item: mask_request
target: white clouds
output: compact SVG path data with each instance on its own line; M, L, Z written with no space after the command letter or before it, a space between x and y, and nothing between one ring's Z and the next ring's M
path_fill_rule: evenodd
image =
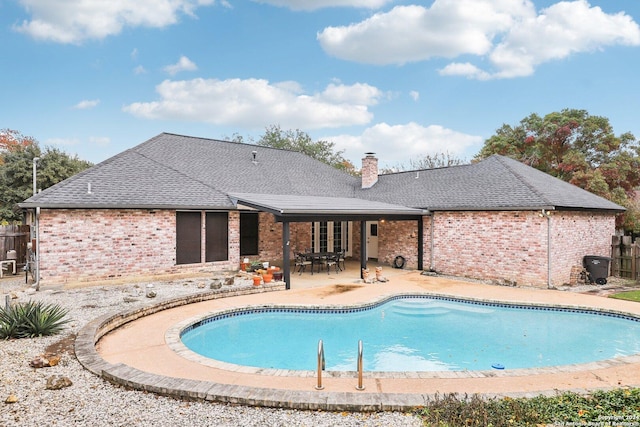
M96 100L85 100L81 101L72 108L76 109L83 110L95 108L98 104L99 106L100 100L98 99L94 99Z
M23 7L32 15L32 19L15 26L16 30L26 33L36 39L45 40L61 43L79 43L88 39L102 39L111 35L119 34L124 27L151 27L160 28L176 23L180 13L193 16L194 10L200 6L213 4L214 0L157 0L111 1L60 0L19 0Z
M197 65L190 60L190 59L185 56L181 56L179 60L176 64L169 65L164 67L164 71L173 76L174 75L182 71L195 71L198 69Z
M454 131L437 125L423 126L413 122L407 124L395 125L380 123L368 128L360 136L342 135L321 138L334 142L337 149L345 151L345 158L356 159L365 152L375 152L380 161L381 165L391 166L431 154L449 153L454 156L463 157L466 150L474 146L480 147L483 142L483 137L470 135Z
M409 94L411 98L415 101L418 101L420 96L419 92L417 91L410 91Z
M111 141L109 137L104 137L90 136L89 138L89 142L93 145L94 145L101 147L105 147L109 145Z
M464 55L473 55L491 63L492 70L483 70L470 62L449 64L439 72L443 75L462 75L475 79L506 78L531 75L538 64L564 58L573 53L594 51L611 45L640 45L640 26L624 13L606 14L598 7L593 7L585 0L559 2L537 13L531 0L435 0L431 7L417 6L398 6L387 12L378 13L363 21L348 26L328 27L317 35L318 42L328 54L347 60L373 64L400 64L431 59L435 57L452 58Z
M143 65L138 65L133 69L133 73L136 75L144 74L147 72Z
M286 7L293 10L313 10L330 7L350 7L376 9L392 1L393 0L252 0L258 3L263 3L277 6Z
M311 94L304 93L299 85L294 82L285 82L281 84L273 84L261 79L234 79L222 80L197 78L199 79L176 81L166 80L155 88L161 99L154 102L137 102L124 107L124 111L139 117L150 119L179 120L211 123L219 125L229 125L261 128L276 123L286 128L315 129L367 124L373 119L368 107L376 104L383 95L381 91L369 85L360 83L352 85L330 84L324 91Z

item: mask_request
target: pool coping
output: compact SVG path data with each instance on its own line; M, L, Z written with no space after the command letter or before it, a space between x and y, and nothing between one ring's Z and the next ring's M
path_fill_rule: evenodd
M75 350L79 362L88 370L110 382L130 388L146 391L181 399L293 409L344 411L406 411L424 405L438 394L437 390L427 393L420 392L410 393L340 391L294 390L225 383L210 381L171 377L144 371L121 363L108 363L97 351L96 344L103 336L129 322L160 311L189 304L221 298L284 290L284 285L222 292L207 292L168 300L139 308L102 316L94 320L81 329L76 339ZM572 370L597 369L634 363L640 364L640 354L586 364L568 365ZM557 394L558 390L554 388L543 390L501 393L493 392L474 393L488 398L505 396L516 397L528 397ZM514 376L518 370L494 371L483 377L480 371L467 371L471 377L488 379L503 376ZM583 388L577 385L573 387L565 387L561 390L585 393L598 389L620 388L612 386ZM444 371L437 374L447 376L454 372L454 378L459 380L461 371ZM618 310L594 307L583 307L587 310L614 312ZM558 367L533 369L542 369L548 374L559 372ZM618 313L635 317L640 315L639 311L635 314L624 310ZM496 299L469 298L496 303ZM339 373L353 379L354 372ZM414 378L423 379L418 373L408 373ZM531 375L531 369L526 369L521 375ZM303 375L315 375L314 371L304 371ZM515 305L525 305L530 303L519 302ZM434 295L438 293L428 292L424 294ZM449 294L446 298L458 298ZM579 308L571 304L570 309ZM325 373L328 378L333 373ZM541 305L533 302L529 305Z

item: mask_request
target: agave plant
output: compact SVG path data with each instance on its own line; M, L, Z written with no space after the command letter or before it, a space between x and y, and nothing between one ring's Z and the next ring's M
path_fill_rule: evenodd
M59 333L70 320L65 317L69 311L58 305L29 301L29 302L13 305L3 309L0 308L0 338L4 339L13 338L31 338L41 336L53 335Z

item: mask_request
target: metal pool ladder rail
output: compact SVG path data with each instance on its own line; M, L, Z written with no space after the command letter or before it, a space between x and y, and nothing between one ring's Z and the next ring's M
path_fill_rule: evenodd
M362 340L359 340L358 345L358 356L357 360L358 380L358 384L355 389L361 391L365 389L363 385L363 345Z
M319 340L318 346L317 365L317 381L316 390L321 390L325 388L322 384L322 371L325 370L325 358L324 354L323 341Z

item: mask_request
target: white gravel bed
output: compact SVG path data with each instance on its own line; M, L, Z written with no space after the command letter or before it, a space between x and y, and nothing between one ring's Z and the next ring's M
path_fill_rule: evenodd
M24 276L0 279L0 303L4 307L6 294L15 297L12 302L41 301L58 304L69 310L70 322L63 333L55 336L32 339L0 340L0 427L21 426L245 426L421 426L420 419L414 415L395 412L369 413L339 413L236 406L205 402L187 402L134 390L128 390L111 384L85 370L70 352L63 352L61 362L57 366L34 369L28 365L31 360L44 353L46 348L75 333L89 321L106 313L113 313L150 303L145 294L147 283L89 287L70 290L43 290L36 292L24 282ZM201 292L209 288L207 279L187 279L173 282L152 282L159 299ZM49 390L45 388L47 378L53 375L67 376L74 384L59 390ZM249 286L249 280L236 280L234 287ZM4 403L10 395L18 398L16 403Z

